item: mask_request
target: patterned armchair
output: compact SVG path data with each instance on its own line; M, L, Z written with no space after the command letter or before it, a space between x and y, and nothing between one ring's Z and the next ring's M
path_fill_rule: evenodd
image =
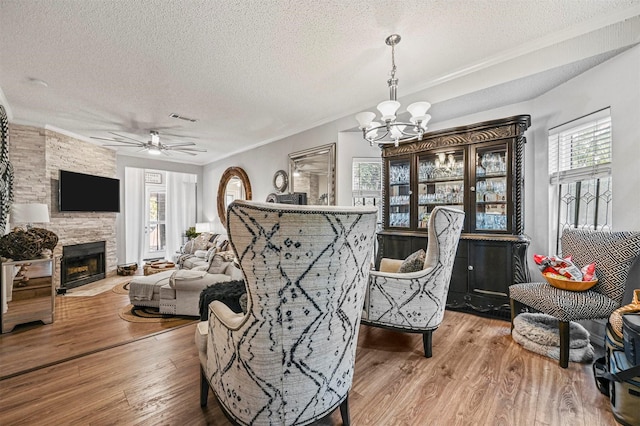
M577 230L573 229L564 231L561 238L563 256L571 255L574 263L580 267L595 261L598 283L588 291L577 292L558 289L545 282L524 283L511 285L509 289L511 308L511 324L512 330L514 317L521 312L525 306L554 317L559 321L559 330L560 346L559 363L562 368L568 368L570 339L569 326L572 321L608 318L614 310L620 307L625 293L625 283L632 264L640 254L640 232L608 232Z
M366 207L302 206L245 201L236 201L228 207L227 216L229 239L245 276L248 298L247 314L236 314L216 300L209 305L208 332L205 355L201 352L201 405L206 406L209 387L213 391L226 415L236 423L247 425L283 425L306 424L329 415L339 406L344 424L349 424L348 395L352 383L361 311L375 235L377 210Z
M452 270L465 215L463 211L445 207L435 207L429 219L427 249L423 269L416 272L400 273L396 272L402 262L382 258L380 271L371 271L365 301L362 323L402 331L423 334L423 345L426 358L432 357L432 332L439 327L443 319Z

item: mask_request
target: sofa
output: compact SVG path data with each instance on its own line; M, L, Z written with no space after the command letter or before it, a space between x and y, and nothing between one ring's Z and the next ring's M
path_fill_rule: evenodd
M146 276L138 276L129 283L129 297L131 305L158 308L160 313L176 315L199 316L199 300L202 290L213 285L234 280L243 280L243 275L236 262L232 251L227 250L220 252L212 251L209 259L193 255L185 259L182 264L178 263L179 269L173 269ZM217 248L227 248L224 244Z
M229 251L229 243L227 234L219 234L206 232L187 242L174 257L174 261L179 269L200 270L200 271L208 269L211 262L215 254Z

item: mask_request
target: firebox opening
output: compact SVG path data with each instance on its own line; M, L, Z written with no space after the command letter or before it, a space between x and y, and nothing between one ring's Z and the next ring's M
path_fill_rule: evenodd
M72 245L63 247L63 255L61 273L61 287L68 289L87 284L102 279L106 277L105 270L105 241Z

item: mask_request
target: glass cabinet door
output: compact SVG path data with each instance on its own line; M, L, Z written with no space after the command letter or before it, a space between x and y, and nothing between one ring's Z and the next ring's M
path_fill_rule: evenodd
M475 196L475 230L484 232L491 231L503 232L508 230L510 226L508 219L509 212L508 204L511 200L509 196L508 167L509 161L507 149L505 144L475 149Z
M417 227L421 229L427 229L430 214L437 205L444 205L464 210L464 194L465 158L463 149L458 150L423 154L418 157L418 189Z
M411 196L411 186L410 182L411 168L409 159L403 159L401 160L393 160L389 162L389 168L388 172L389 180L388 209L388 226L399 228L410 228Z

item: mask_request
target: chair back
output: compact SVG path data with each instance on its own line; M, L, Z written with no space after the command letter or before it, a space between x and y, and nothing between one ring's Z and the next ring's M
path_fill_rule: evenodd
M229 240L244 273L248 297L246 322L237 331L243 337L233 345L224 342L214 343L219 369L212 386L222 404L241 424L289 424L309 423L330 413L346 398L352 383L360 319L376 229L377 209L369 207L304 206L245 201L235 201L228 208L227 217Z
M575 229L568 229L563 232L561 239L562 256L571 255L574 263L579 267L595 262L595 266L598 283L591 289L604 295L621 305L625 290L625 285L630 268L635 259L640 255L640 232L618 231L612 232L594 231Z
M438 206L433 209L429 220L427 249L425 258L424 269L440 264L445 278L449 281L452 271L460 236L464 223L465 213L461 210L448 207Z

